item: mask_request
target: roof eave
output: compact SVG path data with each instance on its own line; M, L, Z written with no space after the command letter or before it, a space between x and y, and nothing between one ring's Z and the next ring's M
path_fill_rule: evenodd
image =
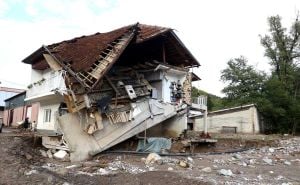
M42 46L39 48L31 54L21 61L24 63L27 64L33 64L35 62L37 58L41 56L44 52L44 47Z

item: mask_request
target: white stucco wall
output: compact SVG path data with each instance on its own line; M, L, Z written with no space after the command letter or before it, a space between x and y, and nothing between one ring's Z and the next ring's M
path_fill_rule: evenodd
M31 72L31 83L37 82L38 81L42 79L43 78L48 79L50 77L52 70L50 69L42 70L38 70L32 69Z
M232 111L220 113L216 114L208 115L207 120L208 128L208 132L213 133L219 133L222 131L222 127L224 126L231 127L236 127L238 133L259 133L259 124L258 115L256 107L253 106L246 109L236 111ZM194 122L194 127L196 131L203 131L204 127L203 118L196 118Z
M58 110L60 103L61 101L62 103L62 97L56 96L56 98L48 99L40 102L40 106L38 115L37 129L40 130L56 130L57 128L57 120ZM46 109L51 109L51 117L50 122L44 122L45 112Z

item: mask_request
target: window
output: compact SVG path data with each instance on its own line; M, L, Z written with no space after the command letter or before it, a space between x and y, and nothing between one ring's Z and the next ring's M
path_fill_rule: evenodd
M44 123L52 121L51 120L51 109L45 109L44 112Z

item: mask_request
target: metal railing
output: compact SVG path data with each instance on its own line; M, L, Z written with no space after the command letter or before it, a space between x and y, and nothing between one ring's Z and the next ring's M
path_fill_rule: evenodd
M51 72L50 77L46 78L43 78L29 85L26 94L26 98L28 98L45 94L55 91L61 92L66 91L66 87L64 78L65 74L65 71L61 70L62 71L55 71Z

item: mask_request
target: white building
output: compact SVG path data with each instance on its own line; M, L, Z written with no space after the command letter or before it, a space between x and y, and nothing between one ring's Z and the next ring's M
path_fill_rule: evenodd
M207 129L209 133L243 133L256 134L260 133L261 129L258 112L256 107L253 103L249 105L246 105L225 109L209 112L207 118L207 124L208 128ZM194 127L196 131L204 131L203 117L198 117L194 119Z

